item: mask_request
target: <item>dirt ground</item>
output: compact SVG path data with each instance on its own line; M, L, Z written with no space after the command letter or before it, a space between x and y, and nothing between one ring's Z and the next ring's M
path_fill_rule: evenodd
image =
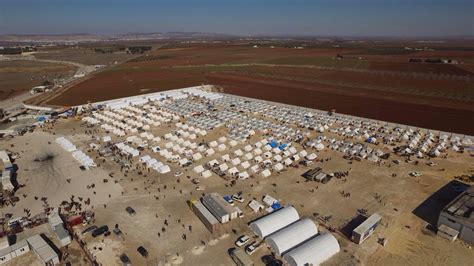
M121 63L127 61L135 56L124 52L110 53L105 54L93 52L93 48L79 47L59 47L57 48L41 48L36 52L34 54L36 58L40 59L55 60L75 62L87 65L109 65L117 63Z
M426 54L417 52L401 55L366 55L357 48L310 48L306 49L258 47L254 48L248 45L222 44L208 44L169 49L159 49L96 75L49 99L46 104L58 106L79 104L183 87L206 83L221 86L226 91L240 95L278 101L326 110L335 109L343 113L440 130L453 131L459 133L474 134L472 126L474 91L472 66L474 62L467 61L461 65L435 64L419 64L407 63L411 57L435 56L437 53ZM459 60L468 59L472 56L472 52L452 53L441 51L438 56L449 55ZM299 84L300 89L295 89L295 84ZM336 59L337 55L342 55L342 59Z
M79 165L72 155L60 147L55 141L58 136L50 134L46 132L38 131L20 138L16 138L0 142L0 150L11 149L19 152L21 157L14 162L18 165L17 180L21 187L15 193L20 197L20 201L11 210L12 216L16 217L26 214L22 211L27 208L34 214L42 212L44 208L41 198L46 197L50 206L59 206L63 200L69 200L73 194L76 198L80 197L86 200L91 199L90 208L96 207L109 201L109 194L114 197L120 195L122 190L121 186L112 182L104 184L102 180L109 177L108 172L100 168L94 168L89 171L83 171L79 170ZM80 141L85 139L84 136L76 135L72 137L71 141L75 140L80 143ZM92 184L96 184L95 189L87 189L86 187ZM65 131L61 134L69 134L74 133ZM40 162L34 160L45 160ZM49 155L52 158L46 159Z
M239 181L234 185L214 174L205 180L192 171L193 167L260 140L264 137L259 132L246 143L202 159L185 169L170 163L172 172L162 175L141 169L138 163L133 164L132 170L125 172L109 156L98 160L96 151L86 151L100 166L88 171L81 171L77 162L53 141L58 136L64 136L85 152L90 143L97 143L94 137L108 135L100 130L91 135L85 132L91 128L82 127L80 121L73 118L60 121L52 127L9 140L1 140L0 149L7 148L20 153L21 157L15 163L19 165L18 180L26 186L17 191L21 201L11 210L16 214L22 214L23 207L40 211L41 206L33 199L33 195L46 196L52 205L68 199L71 194L91 199L96 218L95 225L107 225L112 228L117 224L124 234L122 239L114 235L94 238L90 235L81 236L90 252L103 264L119 264L119 255L125 252L135 265L233 265L226 250L234 246L233 242L242 234L253 235L246 224L265 213L254 213L246 205L251 198L259 200L267 193L285 205L290 204L297 209L301 216L311 218L323 232L329 227L339 229L334 233L341 246L341 251L328 261L325 265L397 265L404 264L429 265L469 265L474 253L472 249L460 241L451 243L437 236L426 228L427 222L412 213L422 202L441 187L452 181L454 176L473 173L472 158L466 154L450 153L447 159L437 158L430 160L438 164L435 168L427 165L428 159L421 159L418 165L401 162L400 166L390 162L395 159L404 160L395 155L381 165L376 165L366 160L350 162L342 158L341 153L327 149L318 153L318 159L327 159L307 167L291 168L268 178L256 177ZM223 195L229 195L243 190L244 203L235 203L244 213L244 218L234 220L223 226L218 232L211 234L189 208L188 201L199 197L205 193L217 192ZM341 230L356 216L359 209L365 209L369 213L378 212L383 218L382 223L371 237L361 245L355 245ZM327 172L348 171L347 180L334 178L327 184L308 182L300 175L317 165ZM208 135L195 141L209 142L227 134L227 128L211 130ZM160 137L175 130L174 124L151 128L150 133ZM251 257L257 265L263 265L260 258L271 253L270 249L265 245ZM37 164L33 159L46 153L54 154L54 160ZM143 259L136 250L142 244L151 255ZM132 217L124 211L130 205L138 213ZM388 238L388 244L384 247L377 243L378 238ZM407 174L413 171L423 172L421 177L411 177ZM201 190L196 190L197 186L190 181L194 178L199 178ZM162 160L147 148L140 156L147 154ZM96 190L86 189L86 185L96 183ZM351 197L342 197L341 191L350 192ZM75 228L78 233L87 227L80 225ZM109 173L114 174L105 185L102 180L109 177ZM378 148L385 150L390 148L379 143ZM178 177L173 176L178 170L184 173ZM112 136L112 142L121 141L118 137ZM340 138L331 133L324 133L329 137ZM299 144L293 143L295 147L301 151ZM325 223L320 217L329 217Z
M42 85L42 82L46 80L52 81L53 79L63 77L74 74L75 68L66 65L56 64L34 61L19 60L13 61L6 61L0 60L0 100L11 98L31 89L36 86Z

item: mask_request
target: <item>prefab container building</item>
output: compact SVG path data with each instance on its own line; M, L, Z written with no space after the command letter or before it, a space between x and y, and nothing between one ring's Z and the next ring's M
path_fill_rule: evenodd
M7 262L28 252L30 249L27 242L24 240L16 243L10 246L8 246L0 250L0 264L3 264Z
M338 241L333 235L329 233L325 233L317 236L308 240L302 244L291 250L286 253L283 257L286 262L291 266L315 265L319 265L327 260L340 251L340 247Z
M219 223L218 221L200 201L193 201L192 204L192 208L193 212L197 215L207 229L212 233L216 231L219 227Z
M59 261L59 256L53 248L39 235L35 235L33 236L28 238L27 241L29 245L31 250L35 253L43 264L44 265L54 265L59 264L60 260Z
M459 195L445 207L440 213L437 226L438 226L438 231L447 232L447 230L443 230L443 227L448 227L452 229L458 233L458 238L470 244L474 244L474 215L472 211L474 207L474 187L472 186L466 190Z
M271 213L254 221L249 225L255 234L262 238L263 238L283 228L296 221L300 218L298 213L295 208L291 206L287 206Z
M355 243L360 244L368 238L374 231L377 225L380 221L382 217L378 214L376 213L372 214L372 215L356 228L353 230L351 239L352 239Z
M314 222L309 219L310 218L305 218L293 223L274 233L266 237L265 241L273 250L277 255L281 256L285 252L296 246L301 243L311 238L317 234L318 230Z
M238 214L236 210L229 204L217 193L212 193L200 198L203 204L214 216L219 222L224 223L228 222L232 219L237 218Z

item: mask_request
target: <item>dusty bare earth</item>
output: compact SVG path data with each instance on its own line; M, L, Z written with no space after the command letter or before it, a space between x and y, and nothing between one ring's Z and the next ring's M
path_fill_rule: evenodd
M400 157L393 155L380 166L365 160L349 163L338 151L326 150L318 153L318 161L310 167L321 166L325 172L348 171L347 180L334 178L327 184L307 182L301 176L309 167L292 168L267 178L256 176L247 180L240 180L234 185L215 175L205 180L192 171L193 167L264 138L259 132L247 142L224 152L219 152L194 163L188 168L183 168L171 163L172 172L162 175L147 171L133 159L131 171L121 171L117 163L106 157L98 160L96 152L87 149L89 143L100 143L94 137L108 135L100 129L91 135L85 132L92 129L80 126L81 122L74 119L68 119L42 130L9 140L2 140L0 148L7 148L20 153L18 179L24 186L17 191L21 201L10 211L19 215L25 207L40 211L41 206L33 199L33 195L46 196L52 206L69 198L71 194L91 199L91 206L84 205L85 209L92 208L96 217L95 225L108 225L110 229L117 223L124 234L122 238L115 236L93 238L89 235L80 237L87 243L87 247L97 260L105 264L120 264L118 257L121 253L126 253L134 264L213 265L231 265L232 261L226 253L238 236L245 234L253 236L246 223L259 217L264 213L253 213L246 203L253 198L260 200L267 193L285 204L293 204L302 217L308 217L318 224L321 232L329 227L336 228L335 234L341 246L341 252L329 260L325 265L396 265L405 264L428 265L469 265L474 253L467 245L459 241L451 243L437 236L425 227L427 222L414 213L418 206L435 191L452 181L454 176L472 173L472 158L465 154L448 152L448 158L420 159L418 165L403 162L398 166L390 161ZM203 193L218 192L222 195L232 194L242 190L246 202L236 204L244 213L245 217L223 225L219 232L210 234L188 207L188 200L199 198ZM344 233L344 227L356 216L359 209L364 209L369 213L379 212L383 218L382 225L378 227L374 235L361 245L353 244ZM82 172L75 161L53 141L58 136L64 136L101 164L98 168ZM209 142L227 134L227 129L219 128L197 141ZM165 125L151 129L150 133L160 137L175 130L174 125ZM259 258L272 252L265 246L251 257L257 265L264 265ZM54 153L54 160L39 163L31 160L45 153ZM135 251L140 245L145 246L151 255L146 260ZM138 213L134 216L128 215L125 210L130 205ZM380 238L388 238L388 245L383 247L376 242ZM203 190L197 191L192 179L197 177ZM140 155L148 154L161 160L160 156L147 149ZM421 177L411 177L407 174L413 171L423 172ZM95 183L97 189L89 190L85 185ZM425 165L429 160L439 164L434 167ZM350 197L341 197L341 191L350 192ZM75 231L81 232L87 226L76 226ZM386 150L391 148L381 144L375 147ZM173 176L178 170L184 173L178 177ZM340 138L332 133L327 133L328 137ZM103 184L103 178L110 178L109 183ZM113 135L113 142L122 140ZM330 217L324 222L321 217ZM299 144L293 143L299 151Z

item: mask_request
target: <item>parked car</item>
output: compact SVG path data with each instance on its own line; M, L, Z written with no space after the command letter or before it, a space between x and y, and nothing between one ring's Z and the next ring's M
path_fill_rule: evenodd
M415 172L411 172L409 175L413 177L418 177L422 175L422 173L414 171Z
M226 196L223 197L226 202L233 206L234 206L234 202L231 197L231 196L226 195Z
M231 248L227 251L229 255L237 266L254 266L254 262L252 260L243 250L236 248Z
M142 256L145 258L149 257L148 256L148 252L143 246L140 246L137 248L137 252Z
M250 237L246 235L243 235L239 237L235 243L236 246L239 247L243 246L244 245L250 241Z
M251 255L257 251L261 246L255 241L250 244L246 246L245 251L248 255Z
M98 228L93 231L92 232L92 237L94 237L94 238L103 234L109 230L108 226L106 225L104 225Z
M91 226L82 231L81 234L84 235L93 231L97 229L97 226L93 225L94 226Z
M126 207L126 209L127 213L128 213L132 216L133 216L137 213L136 212L133 208L129 206L130 207Z
M261 258L261 259L263 263L267 266L281 266L283 265L282 261L275 258L274 256L270 255L266 255Z
M244 198L240 195L238 194L234 194L233 196L232 194L232 199L238 202L242 203L244 202Z
M126 266L131 265L131 262L128 256L124 253L122 253L119 258L120 258L120 259L124 266Z

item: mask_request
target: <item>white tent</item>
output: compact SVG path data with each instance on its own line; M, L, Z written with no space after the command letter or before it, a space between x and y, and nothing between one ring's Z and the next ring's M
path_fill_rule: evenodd
M214 147L218 146L218 143L215 141L211 141L209 144L209 146L213 148Z
M271 174L270 170L266 169L262 171L261 174L263 177L269 177Z
M249 152L250 153L246 153L243 157L247 160L251 160L253 157L253 155Z
M257 148L253 150L253 152L255 155L259 155L262 154L262 150L259 148Z
M284 166L280 163L276 164L273 166L273 168L275 171L279 171L283 170Z
M229 154L226 154L222 156L221 159L226 162L229 161L230 161L230 157Z
M273 161L278 162L280 162L282 160L282 156L278 154L277 155L273 157Z
M327 260L340 251L340 247L338 241L332 234L328 233L324 233L309 240L294 249L293 249L286 253L283 257L286 262L291 266L310 265L319 265Z
M229 169L228 172L230 175L235 175L239 174L239 170L235 167L233 167Z
M259 170L259 165L252 165L254 166L250 167L250 172L254 174L258 172Z
M317 158L317 155L314 153L312 153L306 156L307 161L308 160L313 160Z
M171 171L170 167L168 165L164 165L158 168L158 172L161 174L163 174L167 173Z
M214 149L210 148L207 150L206 151L206 156L209 156L215 153Z
M284 163L285 166L290 166L293 162L290 158L286 158L283 163Z
M227 150L225 149L227 148L225 144L219 144L218 146L218 150L221 151Z
M303 150L299 152L299 156L302 157L304 157L308 154L306 150Z
M203 178L207 178L211 176L212 174L210 170L206 170L202 172L201 175Z
M254 156L254 161L258 163L262 162L263 160L264 159L260 156L256 156L255 158Z
M243 180L247 179L248 177L249 179L249 174L245 171L240 173L239 174L239 178Z
M242 150L238 149L239 150L234 151L234 155L236 156L240 156L239 157L243 155L243 154Z
M310 218L305 218L291 224L275 233L272 234L265 238L266 243L274 250L276 254L280 256L284 252L313 237L319 232L314 222L309 219Z
M291 206L287 206L271 213L249 224L249 226L253 232L261 238L264 238L269 235L295 222L300 218L298 213L295 208ZM265 207L261 204L262 205L262 209Z
M190 161L186 158L182 158L184 159L180 159L178 162L180 166L182 166L188 163Z
M224 164L219 165L219 169L222 171L225 171L229 169L229 167L226 163L222 163Z
M232 147L234 147L238 144L237 141L233 140L230 140L229 145Z
M244 169L248 169L250 167L250 163L247 161L243 161L245 162L241 163L241 167Z
M241 160L239 158L235 158L231 160L231 163L235 166L241 163Z
M264 209L264 205L259 202L255 200L251 200L248 205L255 213L259 212L259 211Z
M192 159L195 161L200 160L202 157L201 153L196 153L192 155Z
M252 151L252 149L253 149L251 145L246 145L244 148L245 151L248 152Z
M198 174L204 171L205 170L203 166L201 165L197 165L199 166L194 167L193 171L196 173L198 173Z
M221 143L222 143L226 142L227 138L223 136L221 137L217 140Z

